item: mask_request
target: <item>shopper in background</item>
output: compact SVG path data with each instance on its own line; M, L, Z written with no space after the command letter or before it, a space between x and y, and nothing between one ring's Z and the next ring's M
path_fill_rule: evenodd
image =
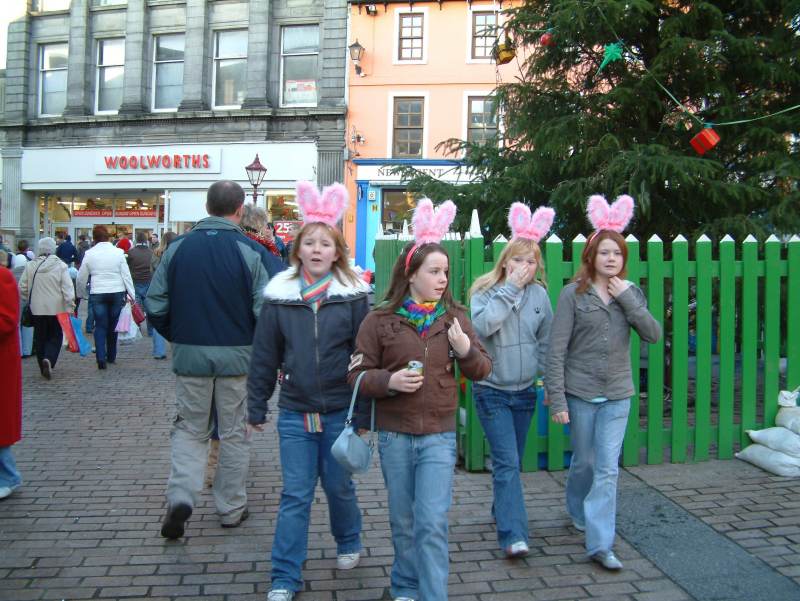
M21 439L22 413L22 395L21 366L18 329L20 314L20 301L17 286L13 275L6 267L0 267L0 499L6 498L23 483L17 468L11 446Z

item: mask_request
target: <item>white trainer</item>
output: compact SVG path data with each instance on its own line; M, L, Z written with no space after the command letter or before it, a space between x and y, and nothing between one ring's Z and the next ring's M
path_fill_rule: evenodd
M9 487L0 487L0 499L4 499L11 495L13 491L13 489Z
M343 554L339 554L337 557L337 570L349 570L355 568L359 564L360 560L360 551L355 553Z
M510 558L523 557L529 555L529 548L527 544L523 541L517 541L506 548L506 555Z
M292 601L294 596L294 592L286 589L274 589L269 592L267 598L268 601Z

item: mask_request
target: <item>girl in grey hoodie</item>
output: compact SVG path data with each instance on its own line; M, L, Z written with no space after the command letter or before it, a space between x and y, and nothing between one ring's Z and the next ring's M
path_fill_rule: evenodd
M552 209L540 208L531 216L530 210L520 203L513 203L509 216L512 238L503 250L492 271L477 279L471 290L471 308L473 325L478 336L492 360L492 371L486 379L473 385L473 394L478 415L490 445L492 463L494 496L493 511L497 526L498 542L508 557L522 557L529 553L528 521L520 476L521 465L526 439L536 404L535 378L544 370L550 327L553 316L551 304L544 286L544 270L538 240L549 230L554 214Z

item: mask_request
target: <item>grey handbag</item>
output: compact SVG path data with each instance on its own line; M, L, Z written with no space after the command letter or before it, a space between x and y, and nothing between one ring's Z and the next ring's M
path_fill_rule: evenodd
M368 443L358 435L352 423L353 414L359 387L362 378L366 372L361 372L356 380L344 428L331 447L331 453L343 468L352 473L364 473L370 468L374 447L373 434L371 434ZM371 433L375 430L375 410L374 399L371 403L371 414L370 427Z

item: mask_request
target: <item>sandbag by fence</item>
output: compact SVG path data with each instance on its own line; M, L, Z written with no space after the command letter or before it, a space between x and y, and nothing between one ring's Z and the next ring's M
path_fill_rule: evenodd
M800 435L796 434L790 430L784 427L774 427L761 430L745 430L752 441L772 449L800 459Z
M800 434L800 407L781 407L776 417L776 425L786 428L796 434Z
M781 452L773 450L761 444L752 444L734 456L777 475L787 477L800 477L800 458L794 457Z

